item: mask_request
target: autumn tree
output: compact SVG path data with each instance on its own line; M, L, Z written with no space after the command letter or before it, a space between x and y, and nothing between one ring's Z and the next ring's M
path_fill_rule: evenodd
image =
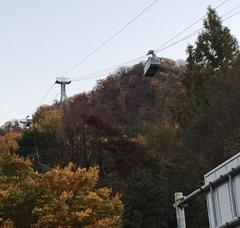
M51 108L43 109L41 108L34 117L34 120L32 126L24 131L21 137L18 142L19 147L16 153L23 156L30 156L34 160L34 164L40 168L46 170L46 167L50 167L58 164L65 165L69 162L65 161L66 153L63 151L67 150L65 145L62 118L62 114L58 108L53 107Z
M150 179L152 183L155 183L154 188L160 192L163 197L159 199L159 204L155 209L155 213L159 213L161 220L162 227L176 227L175 221L176 223L175 211L172 206L174 203L174 193L179 191L188 194L197 188L202 185L202 180L204 173L208 171L209 169L202 156L197 150L199 148L192 148L192 144L189 143L189 139L186 135L186 130L181 128L177 123L169 121L162 121L149 128L149 132L146 138L148 149L148 153L150 162L148 166L144 166L148 173L148 179ZM207 227L207 219L206 210L204 202L204 198L196 201L187 207L190 211L194 211L194 216L188 216L189 227L196 227L200 228ZM148 206L148 202L151 207L151 201L147 200L144 205ZM140 196L139 201L144 198ZM151 174L149 178L149 173Z
M94 168L84 169L78 168L71 163L65 168L56 167L45 173L40 174L33 171L32 164L29 160L24 159L6 152L0 154L0 222L11 221L15 227L107 227L116 227L121 221L121 213L123 205L119 194L113 195L111 190L105 187L101 188L96 188L98 177L98 168Z
M100 116L105 121L109 122L114 125L121 126L125 134L131 137L135 137L146 134L146 130L148 125L156 121L160 118L165 118L168 114L172 107L171 106L173 100L181 100L183 93L183 88L178 75L168 70L164 72L159 72L151 79L143 77L143 64L141 63L129 68L122 68L117 72L102 80L99 80L96 86L90 94L88 103L92 106L92 112ZM166 59L162 59L162 65L168 65L173 61Z
M10 132L6 134L5 134L2 136L0 136L0 153L6 152L13 153L18 149L18 141L21 137L21 133L15 132Z
M1 152L0 155L0 217L2 221L12 221L16 227L29 227L35 221L35 217L32 213L33 208L35 207L35 203L38 195L37 186L37 174L33 170L30 161L11 154L7 152Z
M31 127L23 132L22 137L18 140L19 147L17 153L24 156L29 156L33 159L34 167L39 171L46 171L55 165L59 165L62 167L71 162L79 166L88 168L92 166L98 166L100 179L99 184L103 186L107 185L111 187L116 191L126 189L126 179L131 172L139 166L143 157L143 151L144 147L139 143L131 139L124 134L121 128L113 125L106 121L104 121L97 115L90 114L87 106L83 109L75 103L69 102L69 110L63 114L59 110L54 108L41 109L35 118ZM82 96L82 99L87 99L87 96Z
M80 169L70 163L68 166L62 169L60 167L56 167L49 171L41 175L39 183L42 194L38 201L38 203L33 212L38 217L38 221L33 227L111 227L115 227L120 224L123 205L118 194L112 196L110 189L106 188L95 189L98 179L98 168Z
M0 128L0 135L4 135L9 133L12 132L19 133L23 130L22 129L20 126L19 122L15 120L16 121L8 121L3 124Z
M70 147L69 158L75 163L83 167L98 166L99 168L100 182L105 185L107 184L117 191L122 190L126 187L126 178L131 173L138 167L139 167L143 159L144 146L124 135L121 129L103 120L95 115L80 115L73 107L65 117L65 135Z

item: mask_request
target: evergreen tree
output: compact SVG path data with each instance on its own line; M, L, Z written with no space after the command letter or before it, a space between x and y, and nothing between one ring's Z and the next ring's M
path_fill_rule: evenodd
M183 76L182 77L182 82L186 89L186 102L177 107L176 117L181 124L186 126L187 119L195 114L206 110L209 102L207 97L206 90L214 84L217 78L223 77L223 73L232 68L239 57L239 47L236 38L231 35L229 28L222 25L221 19L213 8L208 9L207 17L203 23L203 31L198 37L195 46L189 45L187 48L187 66Z
M222 25L221 18L217 14L215 10L209 8L208 10L207 19L204 20L204 27L203 32L199 35L197 40L196 45L194 56L194 62L199 65L207 67L210 66L215 69L219 69L220 67L227 66L231 66L234 62L239 53L238 44L236 38L231 35L229 28ZM190 60L188 58L188 63Z
M169 195L164 182L161 177L154 176L145 170L137 172L136 174L129 178L128 191L125 196L124 201L125 206L123 216L123 227L130 228L149 228L147 227L155 228L160 227L165 228L169 227L169 219L171 212L169 211L174 211L172 208L171 202L169 199ZM171 223L172 227L175 226Z

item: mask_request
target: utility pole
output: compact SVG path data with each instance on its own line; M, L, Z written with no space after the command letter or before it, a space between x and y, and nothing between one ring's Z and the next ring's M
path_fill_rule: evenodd
M66 85L70 84L71 82L71 80L67 78L61 77L57 77L55 82L56 84L60 84L61 88L61 92L60 105L62 110L63 110L63 106L66 101L67 97L66 92Z

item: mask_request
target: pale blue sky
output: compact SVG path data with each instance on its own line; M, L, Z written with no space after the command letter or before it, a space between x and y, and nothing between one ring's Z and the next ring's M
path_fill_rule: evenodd
M1 30L0 41L0 75L1 79L0 102L0 124L15 118L22 118L31 113L54 80L105 40L153 1L151 0L88 0L84 1L80 0L0 0L0 26ZM157 4L148 11L99 51L67 76L73 78L124 62L144 54L150 49L156 48L206 13L206 8L210 5L216 6L223 1L217 0L159 0ZM160 56L175 59L184 59L187 43L194 43L195 37L159 53ZM95 79L87 81L74 82L66 88L68 95L90 90L95 84ZM224 22L231 30L238 40L240 39L239 20L239 15ZM231 0L217 10L221 15L239 4L239 0ZM53 89L44 103L51 103L59 90L57 84ZM198 23L181 37L201 27L202 23Z

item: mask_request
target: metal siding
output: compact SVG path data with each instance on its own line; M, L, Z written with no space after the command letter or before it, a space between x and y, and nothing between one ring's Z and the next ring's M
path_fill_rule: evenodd
M210 204L211 206L210 199L209 195L206 196L207 205L207 209L209 213L208 212L209 224L209 228L214 228L212 218L213 218L213 214L211 209L209 208L211 208Z
M207 193L206 197L207 203L208 212L209 220L209 224L210 228L216 228L219 226L231 221L236 218L235 211L237 212L237 216L240 216L239 211L240 213L240 173L238 175L220 185L220 186L213 188L213 196L211 196L211 192ZM204 176L205 184L210 183L220 177L220 176L225 174L232 169L240 165L240 153L237 154L225 162L208 173ZM232 194L235 198L235 208L232 199ZM214 212L216 215L216 219L214 217ZM234 228L240 228L239 225ZM229 183L232 181L231 186ZM215 220L216 220L217 225L215 224Z
M236 176L234 179L235 189L236 201L237 211L237 215L240 216L240 175Z
M225 183L223 184L217 188L218 193L217 197L218 201L219 217L218 221L219 221L218 225L225 223L229 221L229 218L233 218L231 205L231 201L229 195L229 187L228 183Z

